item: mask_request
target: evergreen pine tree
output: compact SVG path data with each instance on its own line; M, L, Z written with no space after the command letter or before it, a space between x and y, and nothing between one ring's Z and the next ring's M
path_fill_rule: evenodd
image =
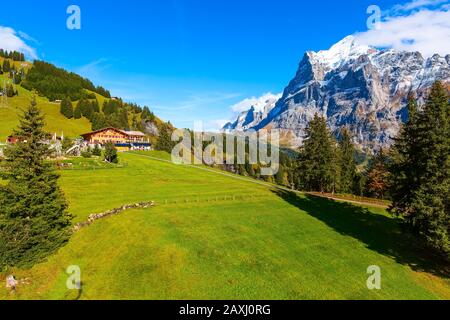
M150 111L148 107L146 105L143 109L142 114L141 112L141 116L142 120L146 120L149 119L151 111L150 113Z
M447 90L441 82L436 82L433 86L427 99L423 112L419 112L412 101L410 101L410 120L405 126L395 144L393 155L393 163L391 167L392 185L391 191L393 200L391 212L404 217L406 222L412 226L419 234L423 236L429 246L444 254L450 260L450 112L449 97Z
M92 109L94 113L99 113L100 111L99 103L98 102L96 98L95 100L91 102L92 107L90 108Z
M81 105L78 103L74 110L73 117L76 119L80 119L82 118L82 114Z
M342 132L341 138L339 142L339 150L340 182L340 192L342 193L349 194L354 192L353 188L355 179L356 171L356 165L354 157L355 151L354 146L351 141L351 136L349 130L345 127Z
M391 155L393 160L389 167L390 174L390 192L393 198L394 204L392 208L392 212L399 215L406 214L409 210L410 202L413 197L414 192L419 188L419 180L420 172L423 171L423 164L420 163L422 150L419 144L420 126L420 116L415 96L412 92L408 97L408 109L409 119L402 128L400 134L395 140L395 144L391 151Z
M171 153L176 143L171 140L171 132L169 124L165 123L161 126L160 130L156 145L155 144L155 149L161 151L165 151L169 153Z
M93 105L89 100L85 99L81 99L78 103L76 107L80 109L81 115L90 120L92 120L92 119L94 112Z
M6 58L3 62L3 64L2 68L4 73L9 73L11 70L10 61L7 59Z
M127 108L122 108L122 109L119 114L118 120L120 125L119 126L121 129L128 130L130 129L128 115L128 111L125 109Z
M113 163L117 164L118 163L118 159L117 150L115 146L112 142L108 142L107 144L106 142L104 156L105 161L110 162L108 163Z
M334 140L327 126L325 118L316 114L313 119L309 124L306 130L306 137L303 148L300 153L299 170L299 178L301 187L307 191L332 192L336 179L335 156Z
M279 169L275 176L275 180L278 185L284 186L288 186L289 184L288 177L285 169L284 166L280 165Z
M94 113L92 117L92 130L94 131L102 129L107 127L108 125L105 117L104 114L100 113Z
M61 102L60 107L60 111L66 118L71 119L73 118L74 114L73 106L71 101L67 98L64 98Z
M0 177L7 182L4 186L0 184L0 268L30 266L52 254L66 242L70 235L71 216L67 212L67 203L61 190L58 185L58 175L55 171L54 165L46 160L51 154L48 145L44 142L49 135L43 131L44 125L44 118L34 101L21 117L19 126L14 135L20 137L20 142L5 149L5 158L0 164Z

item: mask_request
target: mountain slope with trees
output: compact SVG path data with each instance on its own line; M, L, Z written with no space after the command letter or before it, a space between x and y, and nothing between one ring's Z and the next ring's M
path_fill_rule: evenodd
M0 51L0 84L6 88L5 97L1 96L0 107L0 141L4 141L18 122L18 117L21 108L29 103L34 95L37 104L46 116L46 130L52 133L62 134L74 138L85 132L111 126L126 130L138 130L146 132L148 127L156 127L149 134L152 142L156 143L158 130L162 128L163 122L147 107L141 107L136 104L125 102L121 99L111 97L109 91L100 86L95 86L91 81L76 74L57 67L47 62L39 61L32 63L23 60L21 55ZM18 60L12 60L13 55Z

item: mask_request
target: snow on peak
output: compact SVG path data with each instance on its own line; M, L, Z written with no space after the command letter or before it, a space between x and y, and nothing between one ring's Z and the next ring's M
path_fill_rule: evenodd
M329 50L323 50L316 53L312 52L312 57L327 67L331 69L336 69L344 63L352 59L355 59L362 55L372 53L376 51L376 49L366 45L359 44L354 36L351 35L346 37L337 43L332 46Z
M252 108L257 112L264 112L265 108L269 105L273 105L281 98L282 94L277 94L267 93L260 97L256 97L248 98L238 103L231 107L232 111L237 112L245 112Z

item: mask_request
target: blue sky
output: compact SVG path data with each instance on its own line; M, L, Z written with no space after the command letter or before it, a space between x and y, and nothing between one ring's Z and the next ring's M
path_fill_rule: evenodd
M143 105L148 105L156 114L180 127L192 127L195 121L203 120L208 128L234 116L230 107L248 97L258 97L267 92L280 93L294 75L299 61L306 50L318 50L325 49L349 34L367 31L368 5L375 4L393 16L401 15L408 16L424 7L434 9L443 5L448 6L448 1L434 0L392 1L323 1L279 0L275 1L231 0L167 0L153 1L131 0L126 1L90 0L22 0L20 7L13 1L5 1L0 12L0 26L10 28L31 50L29 54L79 73L111 90L113 94ZM66 8L73 3L81 8L81 30L68 30L66 26Z

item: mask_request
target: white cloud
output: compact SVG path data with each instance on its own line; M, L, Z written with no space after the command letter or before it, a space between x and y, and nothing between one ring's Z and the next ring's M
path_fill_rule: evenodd
M28 45L25 41L23 36L21 37L19 33L17 33L13 28L0 26L0 48L10 51L18 51L23 53L27 56L32 59L37 59L36 50Z
M253 106L256 112L263 111L265 106L270 102L274 104L278 100L282 97L282 94L273 94L269 92L259 97L255 97L247 98L231 106L230 108L232 112L231 120L229 119L219 119L207 121L205 124L205 131L213 132L217 132L221 131L226 124L230 122L234 122L239 114L245 111L248 111Z
M220 132L223 128L229 121L230 120L221 119L217 119L219 120L211 120L206 122L203 129L206 132Z
M356 38L359 43L376 47L392 48L397 50L414 51L418 51L427 57L431 56L436 53L442 55L446 55L450 53L450 12L448 6L448 1L416 0L405 4L395 6L386 12L387 16L384 16L379 28L356 34Z
M405 12L417 9L428 7L435 7L443 4L444 3L448 3L448 0L414 0L403 4L399 4L393 7L390 11L393 12L401 12L401 11Z
M231 105L231 110L235 113L240 113L246 111L247 111L253 106L255 109L255 111L262 111L269 100L277 100L281 98L281 94L276 94L276 95L269 92L265 94L260 97L255 97L247 98L243 100L232 106Z
M19 37L27 41L30 41L35 43L39 45L40 44L39 41L38 41L26 33L22 31L18 31L18 33Z

